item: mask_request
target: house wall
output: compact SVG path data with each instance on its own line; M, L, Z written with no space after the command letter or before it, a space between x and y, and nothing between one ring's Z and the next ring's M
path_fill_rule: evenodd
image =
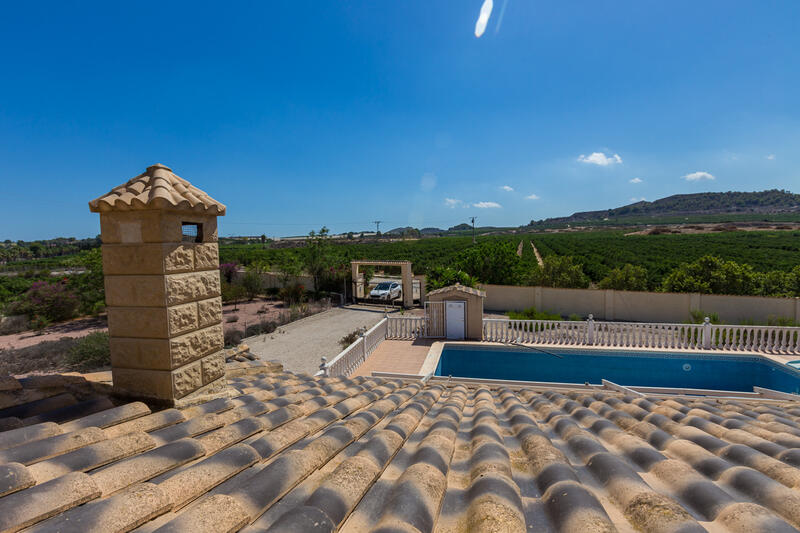
M531 307L564 315L575 313L583 317L593 314L595 319L647 322L685 322L691 318L690 311L701 310L707 313L717 313L722 321L728 323L740 323L744 321L766 322L770 317L782 317L800 321L800 298L775 298L767 297L646 292L587 289L574 289L497 285L482 285L481 289L487 292L484 306L487 311L520 311Z

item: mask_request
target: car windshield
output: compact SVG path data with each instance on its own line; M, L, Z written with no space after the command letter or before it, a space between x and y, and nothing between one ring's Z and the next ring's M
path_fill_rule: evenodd
M387 290L390 288L390 284L388 283L380 283L374 288L377 290Z

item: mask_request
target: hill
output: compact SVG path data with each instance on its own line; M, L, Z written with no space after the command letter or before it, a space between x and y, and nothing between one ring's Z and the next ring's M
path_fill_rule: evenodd
M641 201L617 208L597 211L577 212L568 217L551 218L541 221L531 221L530 225L569 223L600 221L608 219L622 219L630 217L662 217L696 215L800 213L800 194L794 194L788 191L775 189L758 192L745 192L699 193L674 195L651 202Z

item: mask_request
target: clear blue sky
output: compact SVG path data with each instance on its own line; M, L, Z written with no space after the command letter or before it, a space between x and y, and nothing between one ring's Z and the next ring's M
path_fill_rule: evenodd
M0 199L0 240L97 235L99 221L86 202L143 171L150 164L160 161L229 207L220 234L300 235L326 224L335 232L374 228L370 221L383 220L382 230L404 225L448 227L477 215L479 225L518 225L536 219L687 192L784 188L799 192L800 104L800 1L582 1L496 0L485 34L476 39L474 31L482 0L341 2L291 0L286 2L6 2L0 22Z

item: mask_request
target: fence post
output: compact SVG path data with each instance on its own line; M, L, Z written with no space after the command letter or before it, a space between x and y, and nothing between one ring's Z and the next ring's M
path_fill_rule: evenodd
M322 376L325 377L329 377L329 369L327 365L327 358L323 356L321 358L321 363L319 367L322 372Z
M711 325L709 316L704 318L702 340L704 349L711 349Z
M587 321L587 344L591 345L594 344L594 323L593 314L589 314Z
M366 343L367 345L366 337L364 333L361 334L362 348L362 360L365 361L367 357L367 350Z

